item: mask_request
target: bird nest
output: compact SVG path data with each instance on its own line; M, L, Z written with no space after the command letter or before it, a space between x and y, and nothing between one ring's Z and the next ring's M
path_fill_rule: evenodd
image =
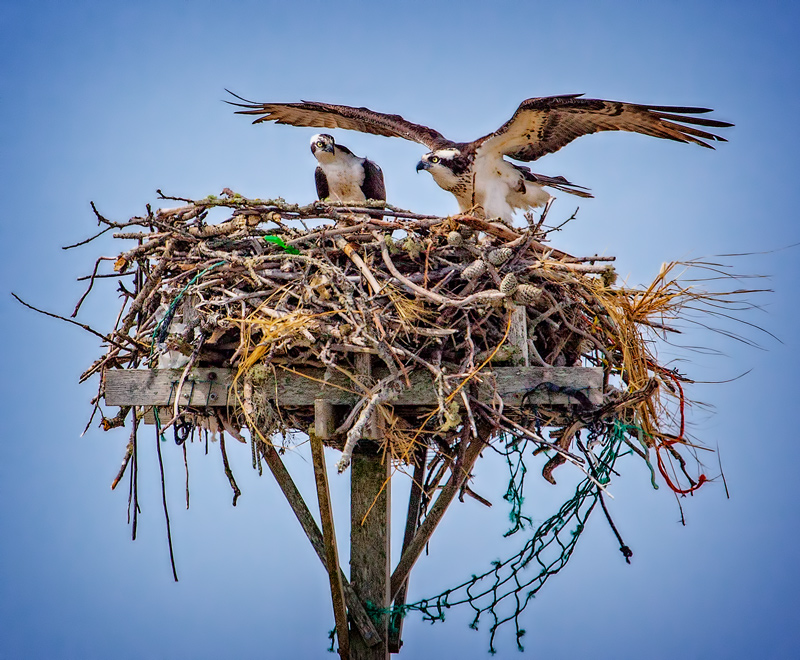
M551 482L553 469L568 460L588 471L591 466L573 449L580 430L614 422L624 424L632 451L658 466L672 488L685 493L703 483L685 435L686 377L658 363L652 340L671 331L687 305L722 302L742 291L714 294L681 285L674 264L664 266L650 288L634 289L616 285L612 256L572 256L549 246L544 214L522 229L468 215L443 218L412 213L383 204L298 206L277 200L246 199L227 190L221 196L195 200L161 196L179 205L117 223L95 211L99 222L118 239L134 246L97 262L86 294L101 276L99 265L111 260L123 302L112 330L102 334L108 349L82 375L104 374L94 408L99 411L107 374L116 369L176 369L174 403L155 412L163 428L186 422L241 437L244 427L256 441L270 442L280 434L323 432L315 424L315 406L280 398L275 390L280 375L294 374L322 392L332 388L349 393L349 405L337 407L324 441L344 451L339 468L344 469L359 437L374 437L396 461L413 463L416 447L427 444L445 462L456 455L465 438L488 428L487 438L526 438L552 454L542 473ZM228 406L177 405L191 371L206 367L231 370ZM494 377L503 368L540 368L542 378L528 390L505 396ZM589 370L597 376L593 393L554 376ZM419 378L426 380L429 400L397 403ZM132 408L124 405L116 417L102 416L105 429L121 425ZM212 225L209 220L221 212L229 215Z

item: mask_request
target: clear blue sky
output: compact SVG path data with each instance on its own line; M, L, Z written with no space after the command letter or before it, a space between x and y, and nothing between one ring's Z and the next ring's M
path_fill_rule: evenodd
M454 139L473 139L500 126L523 98L573 92L634 102L714 107L717 117L736 123L716 152L632 135L588 136L536 164L539 170L592 188L597 199L582 202L579 217L556 238L557 246L575 254L614 253L619 271L632 285L650 281L663 261L716 254L774 250L800 241L797 219L799 13L795 2L408 2L391 4L344 2L0 2L0 145L3 191L1 286L2 341L0 465L0 658L328 658L326 633L333 625L325 575L272 481L250 470L248 449L231 447L231 461L244 494L234 510L216 449L190 448L192 509L182 510L183 463L173 443L164 447L180 583L171 582L153 440L143 442L140 471L143 513L137 542L128 538L125 489L109 490L127 441L127 430L105 434L94 428L81 438L95 384L77 386L77 377L99 351L92 336L19 307L9 291L50 310L69 315L84 286L74 278L90 272L96 257L119 249L109 240L64 253L59 247L86 238L96 229L89 202L119 221L142 212L157 190L199 198L229 187L245 195L309 202L314 195L309 129L251 124L222 102L225 87L259 101L319 100L372 107L433 126ZM600 515L593 518L568 567L545 587L525 615L527 658L800 658L800 576L797 569L796 430L798 351L798 251L791 249L732 260L738 272L767 274L774 293L757 299L765 311L746 317L779 336L783 344L761 336L763 351L708 336L686 338L723 351L722 358L683 353L682 370L701 380L725 380L752 369L735 383L696 386L691 394L715 408L694 410L692 432L707 445L720 448L731 500L718 480L682 502L688 525L682 528L676 503L665 487L653 492L643 465L628 459L612 488L611 512L636 556L628 567ZM471 501L455 508L412 577L411 598L431 595L515 551L517 541L500 538L507 525L502 467L488 460L478 467L476 489L496 503L490 511ZM455 211L455 200L413 169L424 148L400 141L340 131L336 138L382 165L390 201L416 210L446 214ZM443 625L407 621L403 658L486 658L487 632L467 629L468 613L451 612ZM80 319L105 329L119 308L113 279L98 284ZM543 520L563 494L531 477L527 513ZM302 451L286 460L313 503L308 457ZM339 533L346 535L346 478L335 477ZM501 657L517 657L510 631L497 639ZM552 213L566 218L575 202L562 195ZM398 481L394 500L402 509L405 487Z

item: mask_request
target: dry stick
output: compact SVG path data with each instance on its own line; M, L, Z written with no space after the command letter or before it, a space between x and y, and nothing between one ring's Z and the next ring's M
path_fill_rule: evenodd
M325 549L326 562L328 566L339 566L339 561L334 522L322 441L318 436L312 435L310 440L313 463ZM342 660L348 660L350 653L350 645L345 602L341 573L333 570L328 571L336 629L336 633L339 643L339 654Z
M114 490L123 476L130 461L133 451L133 438L132 436L126 448L126 452L124 456L119 470L111 485L111 489Z
M218 413L215 410L215 415L219 429L220 437L220 445L224 469L226 475L232 488L234 493L232 504L235 507L238 499L241 494L241 491L238 486L229 465L225 445L224 434L225 436L224 425Z
M263 457L296 517L326 570L336 570L337 567L330 567L327 561L323 537L312 515L274 446L270 443L260 442L259 447ZM350 616L358 629L359 633L369 646L374 646L381 641L375 626L349 582L339 568Z
M180 406L180 398L184 384L189 373L196 361L205 342L205 335L201 335L197 345L194 349L182 373L177 387L173 409L173 418L172 423L180 417L179 404Z
M105 233L114 227L109 226L104 229L98 233L84 240L74 244L66 246L62 246L61 250L66 250L70 249L87 244Z
M579 328L570 322L563 310L562 307L550 293L543 289L543 293L551 303L552 307L556 309L564 324L570 331L585 338L593 344L599 351L603 353L608 364L613 364L613 359L607 348L593 335Z
M374 232L374 234L380 243L382 256L385 264L393 276L410 289L420 295L434 301L441 305L447 305L452 303L450 299L415 284L403 276L398 270L394 264L389 254L388 248L386 245L384 236Z
M130 276L135 276L136 271L130 271L123 273L112 273L96 274L93 279L114 278L120 278ZM91 279L92 276L86 275L75 278L77 282L85 281Z
M102 334L96 331L89 326L59 315L41 310L25 302L14 293L12 291L11 295L24 306L44 315L64 321L68 322L81 328L100 338L104 341L117 347L124 350L126 348L109 337Z
M171 566L173 574L174 581L178 581L171 535L171 529L168 511L166 493L164 468L161 447L161 432L160 425L156 423L156 439L157 451L161 480L162 499L165 518Z
M371 287L373 296L377 294L381 291L381 286L375 278L373 274L358 254L348 242L341 237L337 237L334 241L336 247L343 251L348 258L357 266Z
M309 233L286 242L286 244L291 246L320 238L324 238L343 235L352 233L356 233L368 227L369 223L367 222L345 227L340 227L332 228L326 227L320 231Z
M583 421L578 420L563 429L561 437L556 444L563 452L567 452L575 435L584 425ZM555 486L556 482L552 475L555 468L566 462L562 452L560 452L548 460L542 470L542 477Z
M130 510L133 503L132 540L136 541L139 508L138 502L138 418L134 408L132 423L132 436L133 444L132 467L128 503L128 522L131 523Z
M606 487L593 477L582 464L580 459L564 450L555 443L551 443L537 436L517 423L494 410L486 404L476 399L472 399L474 403L496 417L503 422L512 426L518 431L546 448L554 450L561 456L578 467L590 481L600 488L613 499L615 498L607 491Z
M189 473L188 460L186 442L183 442L182 445L184 462L185 470L185 487L186 507L187 511L190 507ZM192 433L194 433L194 429L192 429Z
M337 463L337 469L340 474L350 465L354 448L356 444L361 437L365 426L370 419L378 405L384 402L396 394L398 392L391 386L396 380L396 376L390 375L380 381L374 389L372 394L369 400L362 410L357 420L350 429L347 434L347 439L340 459Z
M447 302L449 303L446 304L457 307L461 307L475 303L485 302L489 302L493 300L501 300L507 297L504 294L498 290L490 290L477 292L460 300Z
M391 582L390 601L395 599L409 575L411 570L427 544L447 509L468 477L473 467L486 443L483 436L489 436L489 425L483 424L481 436L473 437L465 450L463 457L459 457L452 469L450 478L406 549L403 553L392 575Z
M464 224L472 228L492 235L507 241L512 241L520 238L520 234L516 232L505 224L501 222L492 222L470 215L455 215L451 219L461 224Z
M470 427L474 436L478 435L476 423L473 414L466 392L462 388L459 393L466 409L469 421Z
M565 262L550 260L542 260L533 263L526 267L526 271L541 275L542 271L552 270L562 272L596 274L601 274L608 270L609 266L605 265L597 265L565 261Z
M477 302L487 302L491 300L497 300L505 298L505 295L499 291L495 290L479 292L458 300L451 299L417 285L401 274L391 259L384 237L376 232L372 232L381 244L381 251L384 262L391 273L395 278L414 292L435 302L442 306L460 307Z
M96 261L90 280L89 286L79 300L70 318L75 318L82 304L93 288L99 266L102 261L115 260L113 257L99 257Z
M171 253L174 245L174 239L167 240L162 254L161 259L149 274L148 278L137 294L127 314L122 323L122 328L118 331L118 335L127 335L129 331L133 326L136 321L137 314L141 311L144 303L159 284L161 280L161 276L168 266L170 262Z

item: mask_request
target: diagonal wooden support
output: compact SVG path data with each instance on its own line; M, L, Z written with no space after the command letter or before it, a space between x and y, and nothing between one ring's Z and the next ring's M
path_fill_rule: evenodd
M339 561L332 508L322 441L319 437L312 435L310 441L320 513L327 566L332 567L339 567ZM338 650L341 660L350 660L350 645L345 602L341 571L329 570L329 575L337 638L339 645Z
M402 549L401 554L405 552L410 544L418 527L421 510L421 500L427 457L427 446L423 444L418 447L415 453L415 467L410 491L408 509ZM402 632L404 617L398 613L394 613L390 622L389 641L389 653L399 653L402 646ZM397 607L405 604L408 586L408 580L406 580L394 601L393 606Z
M323 564L328 570L323 537L311 513L276 450L271 444L259 443L263 457L280 487L313 547ZM368 646L373 646L379 643L381 639L376 628L355 592L339 568L350 616L361 637Z
M391 579L390 601L395 599L408 578L409 574L448 508L469 476L471 470L485 445L484 436L488 436L489 428L485 425L480 425L478 438L473 437L464 452L463 457L459 457L451 472L450 478L401 557Z

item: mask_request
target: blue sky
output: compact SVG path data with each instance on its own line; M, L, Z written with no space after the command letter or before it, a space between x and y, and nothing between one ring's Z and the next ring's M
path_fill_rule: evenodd
M153 440L142 444L140 538L131 543L124 488L109 490L127 441L127 430L106 434L94 428L81 438L95 384L78 386L77 377L99 352L93 337L18 306L9 293L68 316L85 286L74 278L90 272L96 257L119 250L109 238L77 251L59 249L95 232L90 200L108 217L120 220L142 213L156 191L199 198L228 187L245 195L308 202L314 195L309 129L251 124L222 102L225 87L256 101L322 100L396 112L464 141L498 128L524 98L572 92L633 102L714 107L716 117L736 123L716 152L632 135L604 134L584 138L537 164L537 170L588 186L597 195L553 241L571 254L611 253L630 284L648 283L664 261L729 253L766 252L728 260L739 273L763 273L773 293L757 297L764 310L745 317L779 336L754 335L764 351L706 335L685 338L722 351L721 358L670 350L687 374L707 382L751 373L731 383L694 386L691 394L714 408L693 410L692 433L710 447L719 447L731 498L718 480L682 501L687 527L666 487L652 491L645 466L628 458L613 486L612 514L635 555L628 567L600 515L593 517L568 567L542 590L525 615L527 656L559 658L786 658L800 655L800 576L797 569L798 515L794 501L798 351L798 248L770 252L800 241L795 197L798 147L797 7L789 2L406 2L391 6L351 2L1 2L0 55L3 83L0 134L4 210L0 236L7 254L0 264L3 363L0 479L0 658L327 658L326 634L333 624L326 577L271 478L251 471L248 450L236 447L229 452L243 495L232 509L217 447L190 450L192 509L183 510L183 459L173 444L163 446L180 583L171 582ZM488 458L476 469L476 489L496 503L489 511L471 500L454 508L412 576L411 599L434 594L516 550L516 540L501 539L507 525L502 466ZM340 131L336 139L382 164L391 202L420 212L455 212L454 199L413 168L425 148L398 140ZM467 629L469 613L453 611L436 627L409 618L402 658L486 658L488 634ZM118 307L113 280L106 280L85 304L80 319L102 329L112 324ZM565 493L531 478L526 506L539 521L549 515ZM313 503L309 456L299 451L286 462ZM334 477L338 532L346 538L346 478ZM498 637L500 657L517 657L510 631ZM550 216L567 218L576 202L561 195ZM394 490L399 519L407 486L398 480Z

